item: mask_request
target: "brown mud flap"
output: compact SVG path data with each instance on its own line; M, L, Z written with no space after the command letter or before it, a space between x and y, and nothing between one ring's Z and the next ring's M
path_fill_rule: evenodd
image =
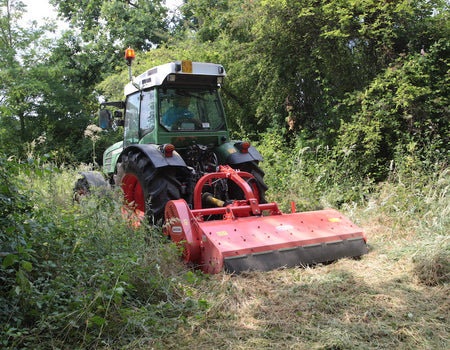
M358 257L367 253L367 248L366 243L363 237L352 238L340 240L281 249L261 252L224 258L224 267L227 272L236 273L240 273L246 271L268 271L280 268L291 268L297 266L309 266L321 263L329 262L346 257Z

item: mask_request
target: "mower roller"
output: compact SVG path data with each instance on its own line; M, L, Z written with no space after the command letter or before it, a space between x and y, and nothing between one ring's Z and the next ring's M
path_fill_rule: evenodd
M181 199L169 201L165 209L165 224L162 229L174 242L184 247L184 259L198 266L202 271L212 274L217 273L224 269L229 272L239 273L253 270L266 271L284 267L304 266L333 261L345 257L357 257L367 253L366 238L361 229L339 212L333 209L296 213L294 207L291 213L285 214L280 211L276 203L259 203L259 196L255 178L249 173L235 170L228 166L219 166L219 172L206 174L197 183L194 193L194 208L190 209L185 200ZM227 179L237 184L245 195L245 200L237 200L227 203L213 197L202 189L219 179ZM203 208L204 202L214 207Z

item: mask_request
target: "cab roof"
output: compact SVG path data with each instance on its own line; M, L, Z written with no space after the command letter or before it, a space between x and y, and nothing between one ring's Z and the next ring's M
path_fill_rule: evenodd
M198 86L217 86L221 84L223 78L226 74L224 67L220 64L185 61L174 61L172 62L157 66L146 71L135 78L125 86L124 93L127 96L134 92L156 86Z

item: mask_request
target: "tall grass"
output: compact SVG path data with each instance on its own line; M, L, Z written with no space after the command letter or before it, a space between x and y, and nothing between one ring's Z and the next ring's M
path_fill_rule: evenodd
M78 173L73 169L55 166L47 156L42 159L31 159L25 164L1 158L1 229L0 301L1 347L11 349L90 348L125 345L146 333L148 340L172 332L188 316L202 311L202 302L189 297L189 275L179 260L178 250L162 236L160 230L143 226L133 229L121 211L121 195L113 190L109 196L101 198L92 196L84 199L79 204L72 202L72 187Z
M292 199L296 201L298 210L312 210L328 207L338 208L364 229L368 238L369 254L358 260L347 259L314 268L293 268L262 273L254 272L233 276L223 272L211 277L189 269L179 259L180 252L162 236L160 230L144 226L133 230L122 214L120 193L112 191L106 198L88 197L79 204L72 203L71 192L77 171L68 167L57 166L47 157L22 164L1 158L0 171L1 237L0 294L1 346L12 349L26 348L195 349L383 349L444 349L450 346L448 319L449 310L449 202L450 173L444 163L427 171L420 162L409 159L407 166L397 163L387 180L377 184L349 173L345 165L347 150L335 153L326 147L299 145L288 151L274 135L267 135L264 151L268 200L276 200L286 212Z
M362 200L374 189L373 181L358 174L353 173L346 165L348 155L353 150L342 150L337 152L327 145L305 145L300 141L293 147L289 147L283 143L283 137L272 131L268 131L264 138L264 144L259 147L264 159L262 167L266 174L265 179L269 188L268 199L278 202L283 210L288 211L290 201L295 201L298 209L303 211L332 207L339 208L342 204Z
M392 246L397 246L393 253L397 256L406 256L412 259L415 275L422 282L429 285L448 284L450 280L450 203L449 199L450 179L450 172L448 168L424 178L422 173L397 174L388 182L381 184L378 191L372 195L370 199L365 205L364 209L359 211L361 217L370 225L383 225L386 230L384 235L376 235L377 243L390 250Z

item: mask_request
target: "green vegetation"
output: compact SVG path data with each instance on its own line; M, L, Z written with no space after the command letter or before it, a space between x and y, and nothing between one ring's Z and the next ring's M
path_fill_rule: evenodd
M14 349L70 347L75 344L83 348L116 343L124 344L148 332L157 336L173 332L185 318L203 309L204 301L190 297L188 281L195 276L183 268L177 251L158 230L147 227L133 228L125 214L121 212L121 202L114 193L105 198L88 198L78 205L72 202L72 183L77 174L73 170L56 167L47 156L42 159L31 159L24 165L1 157L1 216L1 251L2 261L0 273L1 285L0 290L2 335L0 341L3 347Z
M168 17L162 0L114 0L52 1L61 16L70 22L70 29L49 40L54 23L26 25L19 21L26 9L20 0L0 0L0 347L8 349L168 349L248 349L252 348L331 349L442 349L450 347L449 327L450 233L449 168L450 25L448 1L434 0L375 1L187 0L177 16ZM156 228L142 226L136 229L121 208L121 194L113 191L106 197L92 196L74 204L71 191L79 170L100 161L102 151L121 137L122 130L97 132L98 100L120 100L129 74L123 62L123 50L131 44L138 51L132 74L136 75L155 65L183 59L224 64L227 74L222 90L229 126L234 138L251 140L264 156L268 199L278 202L284 212L294 199L298 211L335 207L350 217L367 233L370 252L359 260L346 259L325 266L281 270L263 273L203 275L182 264L179 251Z
M56 164L48 155L23 163L1 158L1 220L2 262L0 266L2 345L8 349L39 348L182 348L270 348L277 345L286 348L348 349L409 348L445 348L448 344L448 285L450 281L449 200L450 176L447 170L424 173L424 165L417 163L414 171L393 171L388 181L377 185L350 187L352 181L332 182L328 177L326 152L295 149L296 160L279 151L277 162L265 164L267 182L274 188L269 196L287 207L291 198L297 200L301 210L333 205L340 201L341 210L365 229L371 252L358 261L348 259L315 268L298 268L234 276L224 273L212 276L203 275L182 264L178 250L163 237L160 229L146 227L132 228L126 214L122 214L120 195L114 192L105 197L90 197L77 204L72 202L71 193L76 171ZM358 201L344 200L345 195L335 196L340 193L360 194ZM265 146L267 155L274 151ZM272 147L278 147L274 138Z

